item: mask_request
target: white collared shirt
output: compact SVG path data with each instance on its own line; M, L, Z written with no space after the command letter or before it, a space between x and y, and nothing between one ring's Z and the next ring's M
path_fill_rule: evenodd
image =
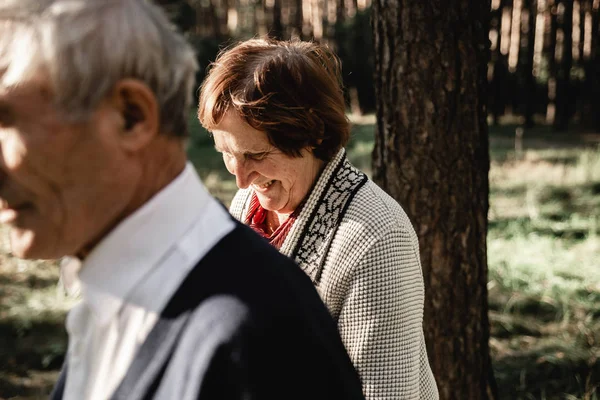
M69 338L67 379L63 399L68 400L104 400L110 397L126 373L137 351L157 321L158 316L189 272L206 253L223 237L233 229L234 224L226 211L207 191L189 162L185 169L177 178L121 223L98 244L84 261L77 280L72 276L63 276L64 280L80 286L82 301L69 312L66 323Z

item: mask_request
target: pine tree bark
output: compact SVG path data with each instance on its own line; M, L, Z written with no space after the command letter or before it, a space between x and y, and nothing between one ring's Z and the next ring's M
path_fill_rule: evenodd
M485 106L486 72L489 55L488 31L490 7L490 0L435 0L423 1L397 0L374 0L373 5L373 23L376 59L377 130L373 158L374 180L400 202L410 216L419 237L426 292L424 328L431 365L438 384L441 399L493 399L497 397L489 352L489 324L488 320L486 235L487 231L489 154Z

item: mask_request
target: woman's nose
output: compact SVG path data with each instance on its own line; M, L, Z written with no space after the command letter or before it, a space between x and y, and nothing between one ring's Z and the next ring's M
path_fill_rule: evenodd
M229 172L233 174L236 178L236 184L240 189L244 189L248 187L252 182L254 172L245 160L241 160L237 158L232 157L228 162L228 168Z

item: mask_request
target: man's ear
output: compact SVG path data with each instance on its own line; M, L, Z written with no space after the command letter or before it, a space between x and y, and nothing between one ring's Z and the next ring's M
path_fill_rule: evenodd
M122 123L122 128L120 140L125 150L132 151L138 151L148 145L155 136L159 134L159 124L160 119L158 103L154 94L147 85L140 81L135 79L122 79L115 84L110 101L112 105L120 115Z

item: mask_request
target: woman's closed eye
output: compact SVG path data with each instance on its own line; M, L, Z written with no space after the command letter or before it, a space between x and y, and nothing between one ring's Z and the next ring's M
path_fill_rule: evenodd
M269 153L270 152L248 153L244 153L241 157L237 158L234 154L224 151L219 151L222 155L225 161L227 161L235 159L239 162L260 162L266 159Z
M262 152L258 153L248 153L244 154L245 158L248 160L256 161L260 161L265 159L269 153L267 152Z

